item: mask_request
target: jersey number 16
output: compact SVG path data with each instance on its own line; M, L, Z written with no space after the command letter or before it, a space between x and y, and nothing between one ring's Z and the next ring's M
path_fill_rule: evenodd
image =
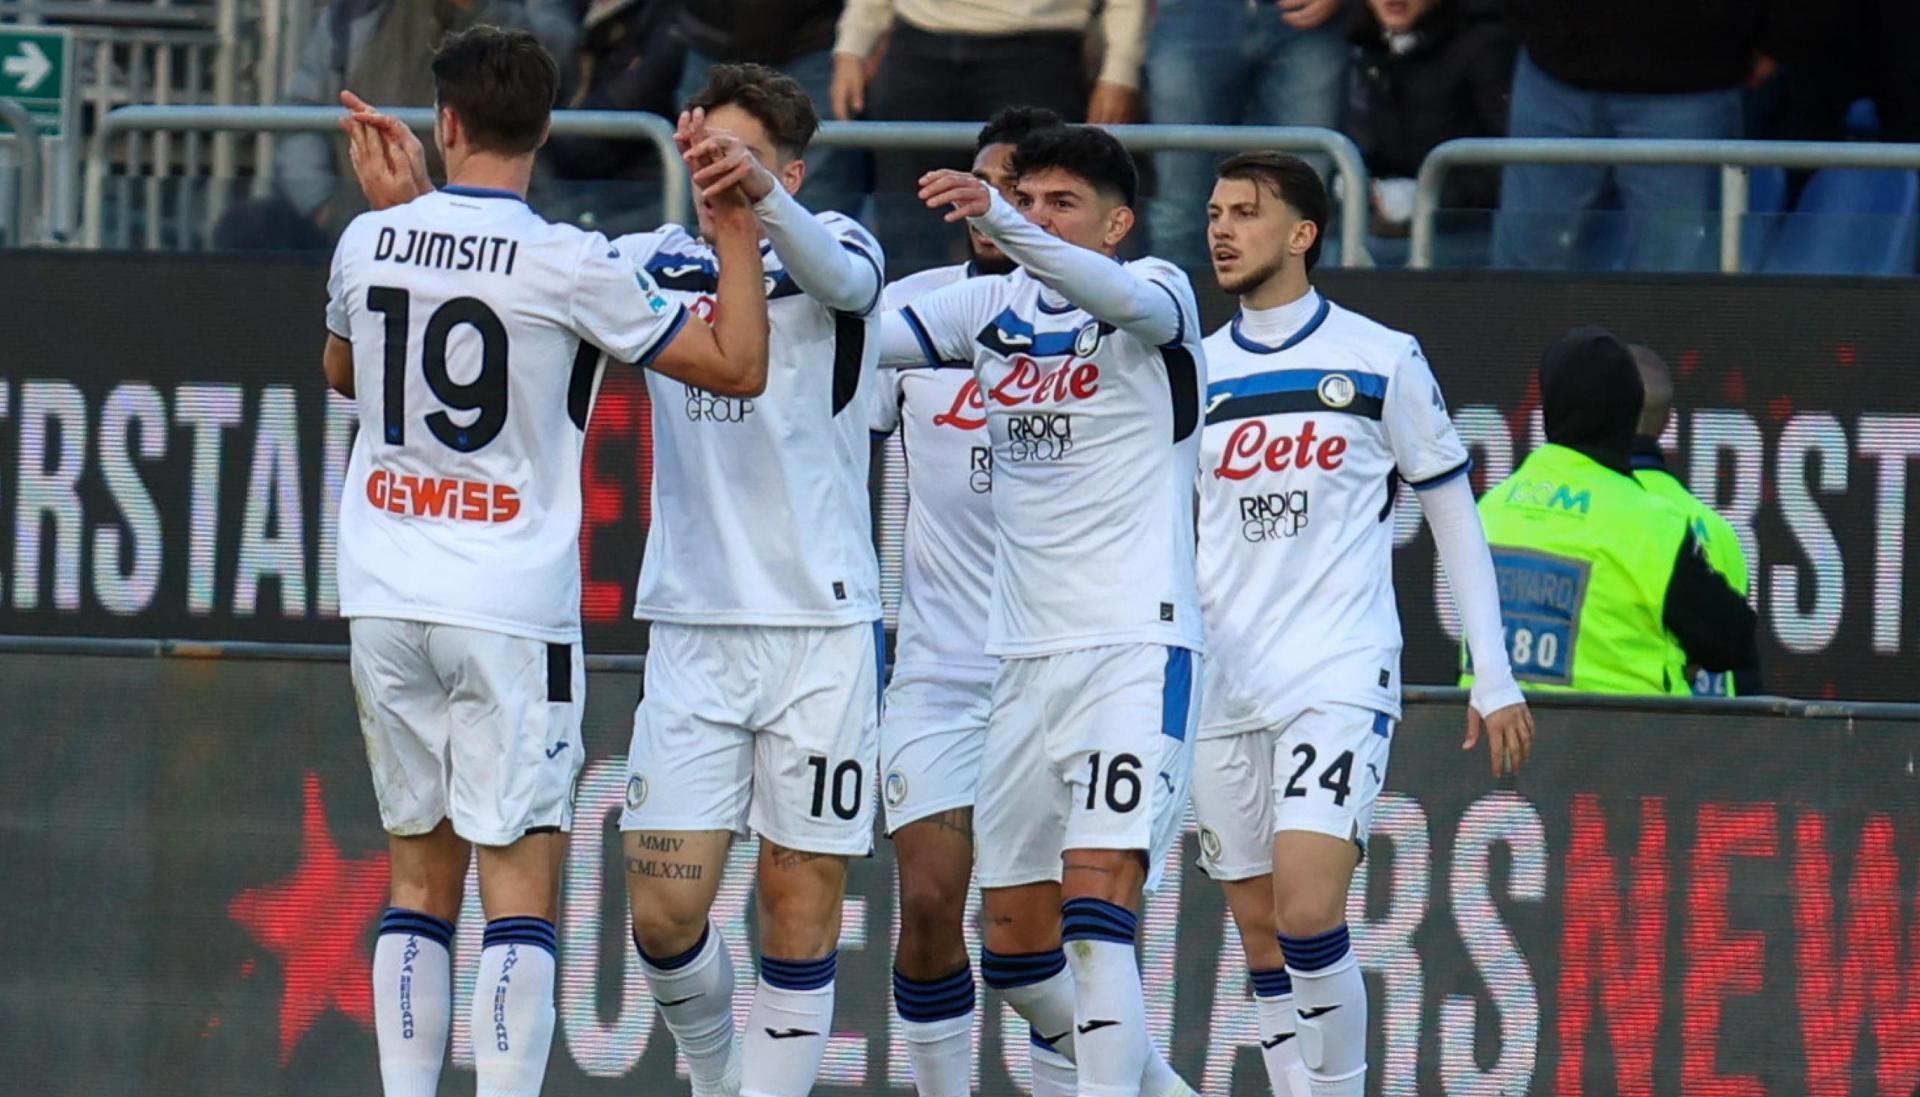
M458 297L444 303L429 316L419 363L428 388L446 409L479 413L463 426L444 410L425 415L427 428L442 444L461 452L473 452L491 443L503 429L508 411L508 337L504 324L489 306L475 297ZM383 386L384 440L389 445L405 445L407 424L405 401L411 300L405 289L377 286L368 289L367 306L385 317ZM454 329L463 324L472 326L480 337L481 363L478 375L469 383L454 382L447 367L447 343Z

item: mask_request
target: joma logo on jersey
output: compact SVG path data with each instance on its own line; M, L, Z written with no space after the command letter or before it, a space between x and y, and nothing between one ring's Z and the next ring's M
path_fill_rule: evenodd
M512 521L522 509L516 488L502 484L394 473L378 468L366 480L366 495L369 503L377 509L401 516L447 518L464 521L492 523Z
M1318 436L1316 422L1310 418L1301 423L1297 434L1276 432L1270 437L1267 425L1261 419L1247 419L1236 426L1228 438L1213 474L1217 478L1239 481L1250 478L1262 470L1278 472L1315 466L1330 471L1341 468L1348 446L1347 438L1339 435Z
M1305 488L1240 498L1239 505L1243 537L1253 543L1283 538L1291 538L1308 525L1310 494Z
M970 449L969 478L969 486L973 492L983 494L991 491L992 479L992 452L990 447L976 446Z
M1071 415L1060 413L1038 413L1025 415L1009 416L1006 423L1009 457L1016 461L1052 461L1064 458L1073 448L1073 419Z
M978 430L986 425L985 402L976 379L968 379L956 395L951 407L945 412L935 414L931 420L934 426L949 426L962 430Z
M1034 406L1089 398L1098 392L1099 368L1095 362L1077 361L1071 356L1052 369L1044 368L1032 358L1025 355L1016 355L1010 362L1011 369L992 389L989 395L994 402L1005 407Z
M1557 507L1563 510L1585 514L1589 512L1591 500L1590 492L1586 490L1574 492L1565 484L1541 480L1515 481L1509 489L1508 500L1518 505L1545 508Z
M752 399L722 397L688 385L685 412L690 422L721 422L734 423L743 422L754 411L754 403Z

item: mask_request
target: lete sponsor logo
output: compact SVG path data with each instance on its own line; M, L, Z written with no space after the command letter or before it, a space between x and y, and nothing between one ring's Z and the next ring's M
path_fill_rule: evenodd
M1330 472L1341 467L1349 442L1341 435L1318 435L1318 423L1311 419L1301 422L1297 433L1270 432L1265 422L1257 418L1241 421L1229 435L1213 473L1216 478L1246 480L1261 471L1284 472L1291 468L1303 470L1315 466Z

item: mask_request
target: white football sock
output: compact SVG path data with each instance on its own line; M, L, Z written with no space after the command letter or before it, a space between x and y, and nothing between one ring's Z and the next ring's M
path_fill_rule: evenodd
M421 912L390 907L381 918L372 969L376 1032L384 1097L436 1097L450 1029L452 1005L450 946L453 924Z
M543 1083L555 1024L554 987L556 938L553 925L540 917L517 917L491 920L486 927L473 1005L472 1030L478 1097L538 1097Z
M1063 904L1062 933L1075 987L1075 1062L1079 1070L1079 1097L1139 1097L1144 1074L1151 1057L1135 943L1137 916L1123 907L1097 899L1075 898Z
M893 976L894 1001L900 1017L918 1097L965 1097L970 1092L972 1068L972 1038L975 1015L976 992L971 967L965 966L948 976L930 981L911 980L896 970Z
M760 963L760 977L748 1019L744 1042L743 1097L806 1097L814 1085L833 1024L837 952L816 960L786 960L762 956Z
M726 1073L734 1038L732 1001L736 981L729 951L718 929L710 924L698 942L686 952L673 957L654 959L641 950L642 969L655 1005L687 1063L693 1092L698 1095L722 1092L727 1086Z
M1348 927L1343 924L1332 930L1309 938L1280 937L1293 985L1298 1045L1312 1097L1364 1097L1366 1067L1367 1007L1364 980L1350 949Z
M1263 1061L1274 1097L1311 1097L1296 1035L1296 1018L1292 983L1284 967L1269 970L1256 970L1251 973L1259 1019L1259 1030Z

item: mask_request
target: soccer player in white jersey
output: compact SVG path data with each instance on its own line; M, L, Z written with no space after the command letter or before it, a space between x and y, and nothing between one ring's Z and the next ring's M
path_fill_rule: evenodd
M1199 481L1199 574L1211 658L1193 779L1204 870L1222 884L1252 972L1267 1068L1276 1095L1356 1097L1364 1092L1367 1031L1365 987L1348 943L1347 893L1365 844L1400 709L1400 633L1391 579L1392 507L1398 482L1417 491L1463 617L1478 677L1468 713L1466 747L1488 732L1495 776L1519 766L1530 749L1534 725L1508 667L1491 558L1466 476L1471 464L1417 340L1332 304L1308 284L1329 212L1327 195L1315 170L1296 157L1257 151L1225 160L1208 206L1208 240L1218 284L1241 301L1236 318L1205 341L1209 368Z
M1022 268L1005 276L968 279L921 297L885 322L882 360L904 367L971 362L985 406L992 453L996 553L987 650L999 658L974 818L986 923L982 973L1053 1047L1078 1063L1078 1093L1091 1097L1188 1092L1149 1041L1135 946L1141 892L1177 837L1186 805L1203 635L1194 580L1192 485L1197 466L1199 395L1206 382L1190 283L1176 267L1152 258L1121 264L1113 256L1133 225L1137 182L1129 155L1109 133L1088 127L1059 127L1027 136L1013 153L1018 209L970 173L943 171L925 177L920 197L953 221L964 218Z
M435 1095L449 1031L452 995L448 952L472 848L477 847L485 929L472 1026L480 1094L527 1097L540 1092L552 1036L556 904L575 781L586 754L581 734L585 681L580 642L580 454L602 355L746 399L766 384L766 314L752 214L743 201L710 213L728 274L716 329L689 317L601 235L543 221L523 200L559 82L557 66L529 33L480 27L447 38L432 60L438 104L435 132L451 181L443 191L395 205L418 192L410 158L389 158L375 128L346 124L376 210L353 220L336 248L330 278L324 370L332 388L357 400L359 419L339 521L341 612L351 620L351 674L389 848L392 904L381 919L373 967L376 1032L386 1097Z
M767 242L764 258L772 329L767 392L747 402L675 383L650 384L657 478L635 614L651 622L646 690L634 717L623 828L636 940L649 986L688 1064L695 1095L742 1092L757 1097L802 1097L811 1089L833 1027L836 963L847 859L871 852L882 634L868 492L869 431L883 262L877 243L859 224L836 213L810 214L793 196L805 177L803 154L818 124L814 109L795 80L759 65L717 65L689 106L706 120L687 152L697 186L709 197L738 188L751 200ZM732 841L752 831L761 837L757 873L761 974L740 1047L736 1050L730 1004L734 982L726 945L709 918ZM714 286L709 245L670 228L633 243L669 298L703 309Z
M966 946L964 923L973 862L973 812L997 659L985 652L993 564L992 467L984 404L969 362L950 370L882 370L875 392L874 429L881 436L898 434L907 476L904 566L894 665L880 724L880 756L886 827L894 844L899 882L899 939L894 958L893 989L917 1090L921 1097L962 1097L970 1091L976 992ZM972 173L1012 199L1012 149L1029 133L1063 124L1061 116L1046 108L1011 107L999 112L979 131ZM965 279L1009 274L1015 264L978 230L969 229L970 262L918 272L886 287L883 307L896 310L935 290ZM1073 1066L1059 1052L1029 1038L1035 1091L1043 1097L1070 1097L1074 1088Z

